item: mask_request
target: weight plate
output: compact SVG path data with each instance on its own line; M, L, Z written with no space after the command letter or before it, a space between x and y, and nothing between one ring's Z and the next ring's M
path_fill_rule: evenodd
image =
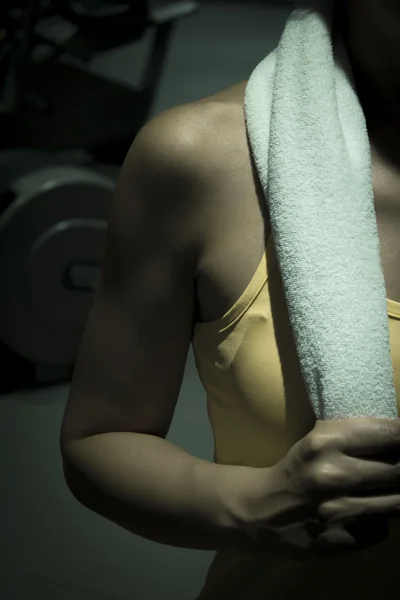
M18 354L37 364L60 365L72 365L75 361L81 337L93 299L93 291L98 283L100 267L103 262L107 222L115 184L112 180L80 167L49 167L29 174L14 182L12 188L18 197L0 218L0 334L6 344Z
M70 151L51 153L38 150L17 148L19 149L13 149L0 151L0 194L4 193L9 189L13 182L30 172L45 169L49 167L70 165L85 166L93 162L92 157L86 153L81 151Z

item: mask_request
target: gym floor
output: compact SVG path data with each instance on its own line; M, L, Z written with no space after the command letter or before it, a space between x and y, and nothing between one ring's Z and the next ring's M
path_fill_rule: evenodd
M1 395L0 443L2 492L0 498L0 509L2 514L0 596L8 600L42 600L49 598L60 600L129 600L158 600L169 598L176 600L194 600L202 587L213 553L165 547L132 535L79 505L67 489L63 478L58 443L59 432L69 386L62 385L39 390ZM170 107L209 95L249 77L256 65L277 45L292 5L284 3L256 3L214 1L202 3L202 8L197 14L181 21L176 27L158 93L151 112L152 116ZM177 410L168 439L201 459L213 460L213 439L207 416L205 394L197 375L192 352L190 351ZM141 67L147 55L150 37L138 43L109 52L93 60L88 67L91 72L112 78L128 86L138 86L141 79Z

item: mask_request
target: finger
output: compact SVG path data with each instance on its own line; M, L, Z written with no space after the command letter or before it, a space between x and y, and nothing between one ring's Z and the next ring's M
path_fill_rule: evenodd
M342 546L353 546L356 542L353 536L348 532L340 526L331 526L325 529L322 533L320 533L316 539L316 542L319 547L328 549L331 548L336 548Z
M341 490L340 496L356 496L357 493L362 493L370 497L374 497L384 490L389 491L400 491L400 465L395 465L382 462L378 460L366 460L358 458L352 458L343 455L340 459L340 468L331 481L332 489Z
M400 493L399 495L379 496L366 498L346 497L326 502L320 505L318 509L318 515L322 522L328 524L332 524L347 523L359 518L380 516L388 518L398 516L400 516Z
M316 547L321 549L324 557L336 556L339 550L342 555L351 554L360 550L372 547L386 539L390 533L390 528L388 524L384 519L375 517L369 517L367 518L362 518L357 521L347 524L333 524L327 525L323 533L321 533L316 541Z
M347 433L343 435L343 439L339 442L341 446L342 451L350 456L369 456L380 453L400 451L400 420L383 420L377 419L363 418L353 420L352 426Z

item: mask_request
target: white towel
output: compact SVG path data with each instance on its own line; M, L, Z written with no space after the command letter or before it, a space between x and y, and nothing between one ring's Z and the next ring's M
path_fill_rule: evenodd
M245 115L251 148L269 209L273 237L290 319L302 372L312 406L319 421L363 417L396 419L398 415L391 355L385 282L380 261L380 244L374 204L370 147L365 117L357 95L349 60L342 39L334 44L332 35L333 11L331 0L305 0L291 13L278 47L257 66L248 82L245 99Z

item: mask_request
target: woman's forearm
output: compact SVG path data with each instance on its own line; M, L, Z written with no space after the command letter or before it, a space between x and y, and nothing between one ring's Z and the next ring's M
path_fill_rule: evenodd
M164 439L149 435L125 432L113 432L93 436L73 443L67 448L63 448L65 478L71 492L83 505L135 534L159 543L180 547L216 551L229 548L245 550L251 541L246 531L246 525L241 519L242 511L239 491L255 484L260 470L247 467L223 466L198 459Z

